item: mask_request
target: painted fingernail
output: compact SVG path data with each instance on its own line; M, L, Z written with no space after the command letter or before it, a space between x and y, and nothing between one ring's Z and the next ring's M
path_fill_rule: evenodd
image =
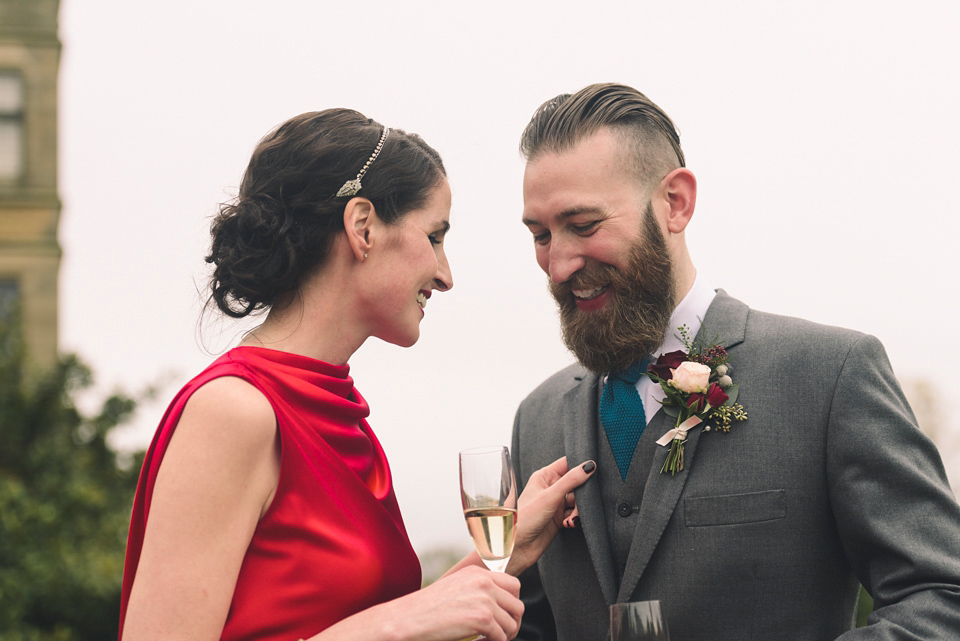
M596 467L595 462L591 460L586 462L582 466L583 471L587 473L592 473Z
M579 527L581 521L579 516L577 516L573 518L573 523L574 527Z

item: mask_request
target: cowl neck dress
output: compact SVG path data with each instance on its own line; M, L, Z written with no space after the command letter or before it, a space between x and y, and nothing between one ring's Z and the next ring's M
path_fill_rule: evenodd
M389 465L379 442L367 423L370 408L354 386L348 365L333 365L304 356L257 347L240 347L230 350L182 388L169 405L145 457L138 484L129 531L121 603L121 631L149 517L152 492L161 461L187 401L195 390L216 377L234 376L247 381L263 393L275 411L281 451L281 467L276 495L258 524L243 560L221 641L293 641L311 636L352 614L419 589L421 580L420 564L408 538L395 497Z

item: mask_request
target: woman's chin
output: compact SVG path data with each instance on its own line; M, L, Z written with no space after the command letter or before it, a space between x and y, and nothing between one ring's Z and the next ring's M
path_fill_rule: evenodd
M385 342L401 347L406 348L411 347L417 343L420 337L419 325L417 326L416 331L412 333L399 334L377 335L376 337Z

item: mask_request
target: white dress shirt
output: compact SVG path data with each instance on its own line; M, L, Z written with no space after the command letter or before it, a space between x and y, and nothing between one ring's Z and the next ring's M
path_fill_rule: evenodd
M678 350L686 352L687 348L680 342L678 328L685 324L689 330L689 334L692 338L698 333L703 319L717 292L698 274L690 290L673 311L666 339L654 353L658 357L663 354ZM643 403L646 420L648 424L661 406L660 402L665 398L665 394L659 384L655 383L646 376L641 376L637 383L637 389Z

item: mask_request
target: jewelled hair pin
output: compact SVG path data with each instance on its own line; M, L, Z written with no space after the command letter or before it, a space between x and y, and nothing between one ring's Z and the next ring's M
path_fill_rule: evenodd
M370 157L363 166L357 175L356 179L348 180L343 184L336 194L336 197L355 196L362 187L361 180L368 168L375 160L378 157L390 129L385 127L376 147Z

